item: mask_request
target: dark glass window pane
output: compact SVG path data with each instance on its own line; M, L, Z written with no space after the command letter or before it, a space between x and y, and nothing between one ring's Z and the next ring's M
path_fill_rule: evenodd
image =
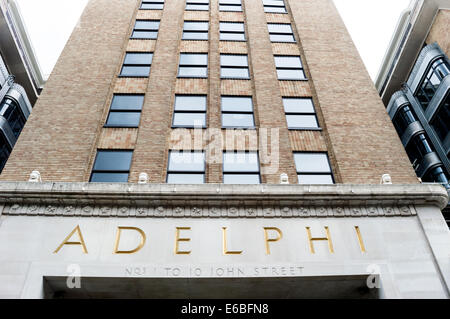
M4 117L10 126L14 136L18 138L25 124L26 120L21 110L19 105L13 100L7 97L6 97L0 105L0 115Z
M0 131L0 172L1 172L5 165L9 157L11 150L7 143L6 139Z
M247 185L256 184L260 184L260 175L258 174L223 174L224 184L242 184Z
M127 53L124 62L124 64L134 64L147 65L151 65L152 61L153 54L151 53Z
M444 143L449 135L450 127L450 93L445 99L443 103L440 107L436 113L433 120L431 121L431 125L440 139Z
M137 127L139 126L140 118L140 112L110 112L106 125L108 126L125 127Z
M334 184L333 179L331 175L306 175L298 174L299 185L300 184L305 184L307 185L312 184L325 185L330 184Z
M172 184L203 184L205 178L204 174L185 174L169 173L167 179L167 183Z
M205 96L176 96L175 99L175 110L178 111L206 111L206 105L207 97Z
M288 128L319 128L316 117L315 115L286 115L288 126Z
M277 69L278 79L281 80L302 80L306 79L303 70L293 70L281 69Z
M94 166L94 170L99 171L129 171L133 152L131 151L98 151Z
M173 122L173 126L177 126L190 127L199 126L203 127L206 126L206 114L204 113L186 113L178 112L174 114Z
M107 183L111 182L115 183L116 182L120 183L124 183L128 182L128 178L129 174L127 173L102 173L96 172L92 174L90 182L100 182Z
M258 154L255 152L225 152L223 158L223 172L259 172L259 167Z
M231 112L253 112L252 98L250 97L225 97L223 96L221 100L222 104L222 111Z
M150 66L123 66L122 71L120 75L123 76L148 76L150 73Z
M315 112L312 100L307 98L283 98L283 102L284 108L286 113L315 113Z
M254 126L254 121L253 114L241 114L226 113L222 114L222 126L225 127L246 127L253 128Z
M143 103L144 99L144 95L114 95L111 106L111 110L141 110L142 108Z
M327 154L321 153L294 153L294 159L296 164L297 172L308 173L327 173L331 172L331 169L328 160Z

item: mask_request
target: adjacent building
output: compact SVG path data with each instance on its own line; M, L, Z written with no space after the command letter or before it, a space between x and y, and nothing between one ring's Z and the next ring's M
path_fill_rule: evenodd
M421 185L393 125L349 35L331 0L90 0L61 55L0 177L0 297L17 298L138 297L147 298L448 298L450 293L449 231L440 211L448 203L448 194L441 185Z
M450 173L450 68L449 52L450 48L448 30L450 23L450 1L412 1L410 7L402 16L376 82L380 94L387 107L388 112L400 137L418 177L425 183L439 183L450 189L449 181ZM450 223L450 206L444 210L445 219Z
M1 172L30 114L33 105L37 99L42 89L44 81L37 63L24 25L18 8L15 2L2 0L0 3L0 172Z

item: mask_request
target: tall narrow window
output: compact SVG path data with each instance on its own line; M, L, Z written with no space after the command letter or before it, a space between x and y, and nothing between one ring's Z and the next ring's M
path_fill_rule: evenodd
M209 0L186 0L186 10L191 11L208 11L209 9Z
M180 56L179 70L178 77L195 78L206 78L207 76L208 54L192 53L181 53Z
M328 157L326 153L316 153L301 152L297 153L294 153L294 158L296 166L299 184L334 184L334 181Z
M9 157L11 152L11 148L3 135L3 132L0 131L0 172L2 171Z
M129 173L130 169L133 151L129 150L98 150L91 176L90 182L128 182Z
M292 28L290 24L280 24L268 23L268 26L269 34L271 42L285 42L292 43L296 42L295 39Z
M285 4L283 0L263 0L264 10L267 13L287 13L287 11L285 7Z
M245 34L244 23L240 22L220 22L220 40L223 41L245 41Z
M430 123L439 138L444 145L450 146L450 133L449 135L450 129L450 93L448 93L441 106L439 107Z
M247 55L239 55L221 54L220 59L221 57L221 78L240 79L248 79L250 78Z
M137 20L135 24L133 32L131 38L134 39L157 39L160 22L161 21L153 20Z
M254 128L255 125L254 120L253 105L251 97L243 96L222 96L221 100L222 118L222 128Z
M152 63L153 53L144 53L138 52L140 53L127 52L124 61L120 76L125 77L148 77L150 73L151 63Z
M277 71L278 79L281 80L306 80L305 74L303 68L301 60L299 56L275 56L275 63Z
M208 40L208 32L209 24L206 20L206 22L202 21L184 21L183 35L182 39L185 40Z
M227 152L229 151L223 153L223 180L224 184L261 184L260 173L260 168L258 154L257 152L235 151Z
M18 103L14 100L6 96L0 104L0 117L3 117L8 123L15 137L18 138L25 124L26 119L22 112Z
M169 152L168 172L167 177L167 183L172 184L200 184L205 183L205 153L202 151L175 151L173 150Z
M206 95L177 95L175 98L175 102L173 120L172 127L182 127L187 128L202 127L202 128L206 127L206 121L207 99Z
M152 1L143 0L141 4L140 9L147 10L162 10L164 6L164 0L150 0Z
M450 66L444 58L440 58L435 61L432 64L429 68L424 78L415 95L420 103L423 109L426 110L429 104L434 96L442 81L446 76L450 74Z
M318 129L319 126L314 107L313 102L311 98L302 98L284 97L283 102L288 128L289 129L305 130L310 129Z
M110 108L109 115L105 127L138 127L139 125L141 112L143 104L144 99L144 95L136 95L116 94L113 98Z
M241 12L242 10L242 5L241 0L220 0L219 3L219 10L222 11L228 11Z

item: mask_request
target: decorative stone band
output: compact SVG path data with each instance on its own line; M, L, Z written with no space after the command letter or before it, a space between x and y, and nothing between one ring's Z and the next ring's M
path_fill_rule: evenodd
M311 217L410 216L416 214L415 205L435 206L442 210L448 203L448 194L442 186L429 184L395 185L329 185L325 186L313 185L309 186L299 185L233 185L213 184L191 185L147 184L58 183L0 182L0 215L47 216L135 217L196 217L225 218L242 217L246 218L259 217Z

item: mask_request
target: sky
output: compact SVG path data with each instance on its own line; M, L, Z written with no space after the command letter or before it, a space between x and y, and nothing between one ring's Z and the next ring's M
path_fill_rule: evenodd
M410 0L333 0L373 80L374 81L402 11L407 8ZM16 0L18 3L44 76L48 76L53 68L81 14L88 0Z

